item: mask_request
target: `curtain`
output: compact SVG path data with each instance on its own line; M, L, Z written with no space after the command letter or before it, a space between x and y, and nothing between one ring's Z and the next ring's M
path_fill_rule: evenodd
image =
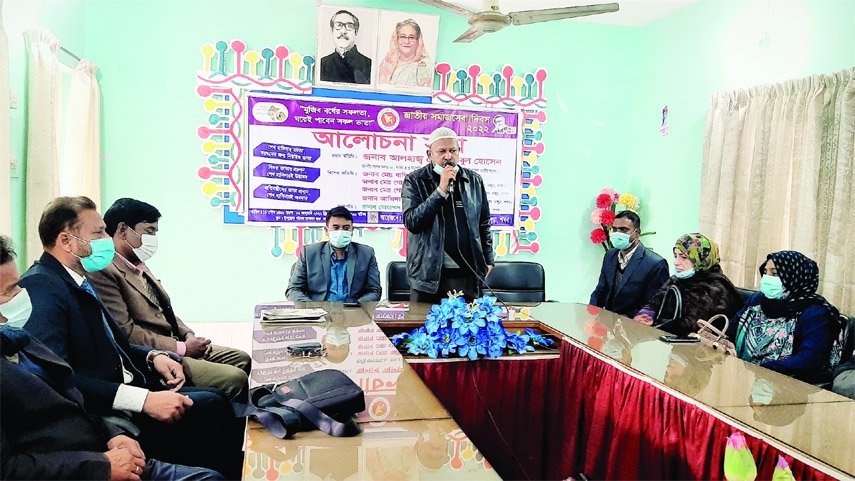
M703 154L700 223L701 231L720 243L722 266L735 285L749 287L757 286L758 268L768 253L783 250L797 250L814 259L819 265L821 277L819 292L844 312L855 313L855 238L850 235L851 212L855 211L855 196L852 192L855 143L855 67L829 75L815 75L782 83L712 94L706 120Z
M27 114L28 122L27 139L26 206L26 221L25 219L27 264L38 258L43 250L39 239L37 226L45 206L59 194L58 173L58 127L59 107L61 88L60 64L56 53L59 46L57 38L43 27L25 31L29 54L28 73Z
M2 0L0 0L0 146L4 146L0 150L0 234L12 236L11 204L10 159L10 109L8 92L10 92L10 78L9 65L10 59L8 41L2 22Z
M61 163L61 172L60 195L85 195L100 205L100 92L96 75L97 65L85 59L79 62L73 72L68 94L68 100L64 136L64 148Z

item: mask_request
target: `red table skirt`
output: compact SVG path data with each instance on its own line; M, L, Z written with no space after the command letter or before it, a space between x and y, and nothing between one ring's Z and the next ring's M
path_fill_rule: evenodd
M628 373L565 341L561 344L561 358L548 360L511 360L445 363L417 363L411 365L503 479L565 479L582 473L590 479L724 479L723 464L726 437L738 429L698 407ZM771 479L779 451L761 440L746 434L746 441L758 465L758 479ZM796 479L834 479L784 454Z

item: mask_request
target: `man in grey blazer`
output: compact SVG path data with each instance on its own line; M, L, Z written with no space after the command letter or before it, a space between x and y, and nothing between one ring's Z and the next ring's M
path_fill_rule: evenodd
M330 240L305 246L298 260L293 265L286 294L287 300L300 301L323 301L368 302L380 300L382 291L379 270L373 248L369 246L352 242L353 218L351 212L342 205L332 209L327 213L325 230Z

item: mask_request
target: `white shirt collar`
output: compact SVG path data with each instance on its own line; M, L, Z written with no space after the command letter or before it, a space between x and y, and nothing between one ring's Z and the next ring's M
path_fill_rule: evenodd
M63 266L66 270L71 276L77 284L78 286L82 286L83 282L87 279L73 270L63 264L62 263Z

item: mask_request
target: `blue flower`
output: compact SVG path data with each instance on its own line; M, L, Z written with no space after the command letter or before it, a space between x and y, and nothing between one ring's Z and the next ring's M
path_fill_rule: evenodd
M455 353L457 346L456 342L460 332L454 329L446 327L447 328L440 329L437 333L437 337L435 341L436 347L443 357L448 357L448 353Z
M414 331L408 346L408 352L415 355L426 354L435 359L438 357L438 351L435 345L433 338L421 328L415 331Z
M530 352L534 351L534 347L529 344L530 337L524 334L507 332L507 347L510 351L518 354L522 354L526 352Z
M459 347L458 352L461 357L469 357L471 361L477 359L479 354L485 355L487 351L486 347L487 341L486 336L479 332L468 335L462 335L457 338L456 343Z
M525 328L525 333L529 335L532 341L535 345L539 345L548 347L554 345L554 341L550 339L545 338L541 335L536 333L533 329L529 328Z

